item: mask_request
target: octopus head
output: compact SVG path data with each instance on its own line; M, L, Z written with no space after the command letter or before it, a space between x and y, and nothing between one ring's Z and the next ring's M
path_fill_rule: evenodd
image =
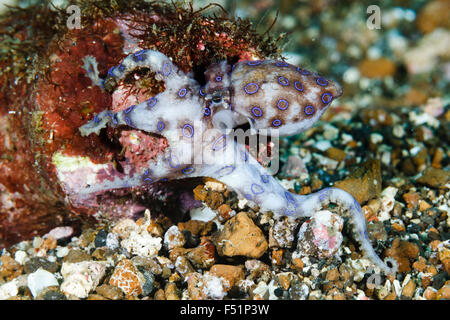
M235 125L242 125L245 121L249 121L252 128L257 129L263 129L274 128L279 129L279 135L285 136L297 134L312 127L330 105L333 100L342 95L342 87L337 83L326 79L311 71L280 61L264 60L266 61L241 61L234 66L231 76L232 90L232 98L231 103L233 107Z

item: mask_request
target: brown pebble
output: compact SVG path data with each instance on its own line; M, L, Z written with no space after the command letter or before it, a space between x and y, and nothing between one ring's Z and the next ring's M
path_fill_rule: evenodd
M201 201L205 201L207 197L208 193L208 191L206 190L204 185L198 185L193 191L195 200Z
M203 269L210 268L215 262L215 247L213 243L209 240L203 239L202 243L197 247L191 250L186 254L186 258L194 265L194 267Z
M382 183L381 174L381 165L379 160L369 160L364 163L358 168L351 173L350 177L345 179L346 180L337 181L334 186L338 188L342 189L350 193L360 204L364 203L369 200L376 197L380 194L381 190Z
M419 257L418 261L415 261L412 266L414 270L421 272L423 272L425 269L427 265L426 266L426 261L423 257Z
M339 276L339 273L337 268L333 268L335 269L328 270L326 275L326 279L330 281L334 281L338 280Z
M222 256L236 256L240 255L255 258L261 257L268 248L268 243L263 233L248 216L245 212L241 212L226 222L222 230L218 231L214 238L214 240L218 254Z
M63 261L69 263L75 263L79 262L92 260L91 256L86 252L83 250L75 249L71 249L67 255L63 258Z
M416 287L416 285L412 279L408 281L408 282L403 289L401 294L402 296L402 298L407 298L409 299L413 297L414 291Z
M122 290L114 286L112 286L107 284L103 284L103 285L97 287L96 290L97 293L106 298L113 300L119 300L123 298L123 294Z
M362 76L370 78L380 78L388 76L391 76L395 74L396 68L395 63L390 60L386 58L380 58L378 59L374 59L370 60L368 59L364 60L359 64L358 68Z
M329 158L333 159L339 162L341 162L346 157L346 153L344 150L337 148L333 147L329 147L325 152L325 155Z
M293 258L291 262L291 268L296 271L301 272L304 266L304 265L303 261L299 258Z
M231 205L226 204L222 204L222 205L217 208L219 209L217 209L220 216L224 221L229 219L230 217L231 219L231 214L232 210L230 206Z
M421 177L417 179L417 182L434 188L439 188L450 182L450 172L442 169L439 169L431 167L427 167L424 171Z
M410 265L410 259L414 259L418 257L419 253L419 249L417 245L411 242L400 240L400 238L395 238L390 248L385 251L385 255L394 258L397 262L399 266L399 272L406 272L411 270Z
M403 199L406 201L408 209L414 209L417 207L419 199L420 199L420 194L416 192L410 192L403 195Z
M284 250L282 249L274 249L271 254L271 260L273 265L279 266L283 265L283 258Z
M416 22L418 29L424 33L429 33L437 28L441 27L446 29L450 29L450 2L446 0L435 0L427 3L420 10L417 17Z
M164 292L165 294L166 300L180 300L180 298L178 294L178 289L175 283L168 282L166 285Z
M243 266L238 266L219 264L215 264L217 265L212 266L210 270L210 273L218 277L222 277L228 282L229 286L227 289L228 290L235 286L239 283L240 280L244 280L245 275L244 272Z
M437 290L431 287L427 287L425 290L423 295L425 299L430 300L436 300L437 294Z
M438 290L436 297L437 300L450 300L450 284L445 284L442 288Z
M165 294L163 289L159 289L155 292L154 299L155 300L166 300Z

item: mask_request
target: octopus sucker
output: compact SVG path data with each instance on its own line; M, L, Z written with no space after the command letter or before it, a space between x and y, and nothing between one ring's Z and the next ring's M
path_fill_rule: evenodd
M332 201L348 211L358 241L367 257L385 273L394 273L396 265L390 267L377 256L367 236L365 218L357 201L345 191L335 188L330 188L308 195L298 195L286 191L251 154L247 153L244 146L233 140L230 131L248 123L255 130L275 129L280 136L294 135L311 128L335 99L343 94L341 86L312 72L285 62L271 60L241 61L231 66L225 61L210 66L205 72L206 85L202 87L192 76L179 70L165 54L154 50L140 50L129 55L117 66L110 69L108 76L121 80L127 71L139 67L149 68L165 81L166 89L149 100L115 113L105 110L79 128L82 135L99 134L100 130L108 126L131 125L137 130L158 134L167 139L169 145L164 154L155 159L149 160L145 167L131 176L118 177L107 186L112 189L117 188L130 179L135 184L154 183L163 179L183 179L187 177L211 177L223 182L241 196L259 206L261 212L272 212L276 218L287 216L290 220L309 216ZM95 79L94 72L87 69L89 79ZM191 162L192 156L199 156L202 161ZM93 81L94 85L102 81Z

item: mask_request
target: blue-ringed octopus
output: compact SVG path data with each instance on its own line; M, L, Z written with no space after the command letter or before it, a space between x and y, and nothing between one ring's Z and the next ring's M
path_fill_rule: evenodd
M146 167L139 171L130 166L123 168L125 175L86 188L86 193L154 183L160 181L193 177L211 177L223 183L258 207L260 212L272 212L275 217L287 216L291 219L311 216L322 207L332 203L339 205L349 213L355 236L367 258L386 273L394 273L396 268L395 262L382 261L373 249L367 234L365 218L358 202L346 191L336 188L327 188L313 194L299 195L287 191L280 184L235 137L234 129L249 122L252 130L263 132L267 129L281 136L295 135L312 127L335 99L342 95L343 91L339 84L301 67L297 67L282 61L265 60L241 61L231 65L225 61L209 66L205 73L206 85L201 86L191 74L185 74L163 53L151 50L141 50L127 56L119 65L111 68L105 79L101 79L94 68L86 68L88 75L94 84L101 87L124 78L135 68L147 68L156 74L156 79L165 81L165 90L147 100L115 113L108 110L103 111L79 129L82 135L100 134L100 130L106 127L126 126L149 133L160 135L167 139L169 147L154 159L149 160Z

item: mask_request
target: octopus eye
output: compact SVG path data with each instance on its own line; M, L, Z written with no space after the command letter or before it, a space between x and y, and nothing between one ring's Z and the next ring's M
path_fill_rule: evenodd
M275 119L274 121L273 119L272 125L275 127L277 127L281 125L282 124L281 120L277 119Z
M316 81L317 84L321 86L326 86L327 84L327 80L321 77L322 78L317 78Z
M278 83L283 86L288 86L289 84L289 80L286 78L282 76L281 76L279 77L278 78Z
M261 117L263 113L261 109L262 108L257 107L259 106L254 106L251 110L252 114L256 117Z
M259 88L258 84L254 83L249 83L244 87L244 91L248 94L252 94L256 93L259 89Z
M280 99L277 104L278 109L282 110L286 110L288 108L289 104L289 102L288 101L284 99Z
M332 94L327 92L322 95L321 99L324 104L328 104L333 100L333 96Z
M305 107L304 111L306 115L311 115L313 114L315 110L313 106L309 105Z
M222 97L220 96L213 96L212 101L215 103L220 103L222 101Z

